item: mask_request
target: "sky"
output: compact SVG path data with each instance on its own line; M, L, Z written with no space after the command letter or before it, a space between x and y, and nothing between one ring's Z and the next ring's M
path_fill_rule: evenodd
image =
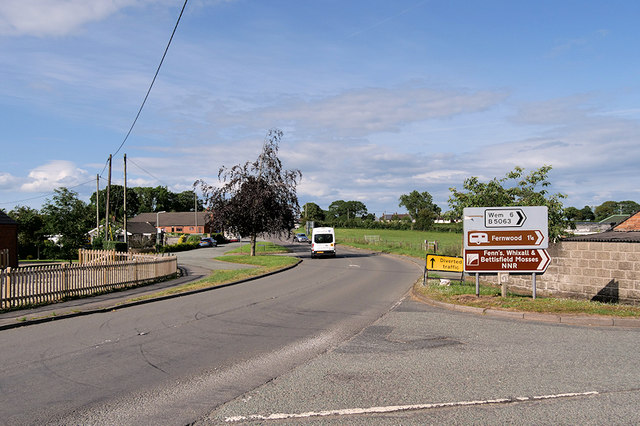
M127 186L165 186L174 193L192 189L198 179L217 185L218 169L256 160L269 129L278 128L285 132L278 152L285 168L303 172L297 191L300 205L312 201L325 210L335 200L361 200L373 214L403 212L398 198L413 191L429 192L444 213L452 188L462 189L465 179L476 177L483 181L502 177L519 165L527 173L550 164L550 194L565 193L564 206L597 206L606 201L640 200L640 1L503 0L189 0L142 112L127 136L158 68L183 6L182 0L4 0L0 1L0 208L8 211L19 205L37 208L52 199L54 188L68 187L86 202L95 190L97 174L101 190L107 185L107 159L113 154L112 183L123 185L123 154L127 155Z

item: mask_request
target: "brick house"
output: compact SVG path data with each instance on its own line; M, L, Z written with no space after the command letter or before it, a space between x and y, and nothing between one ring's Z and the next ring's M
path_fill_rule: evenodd
M133 218L128 219L128 223L146 223L150 224L166 233L197 234L213 233L211 222L211 214L208 212L159 212L157 213L142 213Z
M0 210L0 268L3 268L7 266L12 267L18 267L18 223Z

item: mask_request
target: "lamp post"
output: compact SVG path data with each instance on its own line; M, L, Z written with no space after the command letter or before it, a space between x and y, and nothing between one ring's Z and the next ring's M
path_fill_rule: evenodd
M161 245L161 236L162 232L160 227L159 226L159 214L162 213L166 213L166 211L160 211L156 213L156 224L157 233L156 242L156 246Z

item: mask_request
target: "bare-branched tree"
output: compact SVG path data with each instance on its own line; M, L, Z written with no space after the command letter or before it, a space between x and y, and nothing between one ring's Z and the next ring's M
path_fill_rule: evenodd
M302 176L300 169L283 170L281 161L278 156L278 151L283 132L278 129L271 129L266 136L262 151L257 160L228 168L224 166L219 170L218 176L221 186L210 185L201 180L195 181L194 186L200 186L207 207L212 213L214 226L232 233L251 238L251 256L255 256L256 239L259 234L266 234L290 237L300 210L296 191L296 187Z

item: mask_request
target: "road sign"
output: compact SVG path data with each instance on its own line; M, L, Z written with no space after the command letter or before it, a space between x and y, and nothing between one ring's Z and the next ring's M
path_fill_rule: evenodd
M488 247L496 248L508 246L512 248L526 246L533 248L547 248L546 235L540 230L495 230L493 231L487 230L485 231L470 231L466 234L467 238L465 246L477 248Z
M486 228L500 228L519 227L523 226L526 220L526 216L521 208L500 208L498 209L485 209L484 216L484 223Z
M524 206L520 207L491 207L465 208L463 213L464 217L463 225L464 233L464 249L470 249L489 247L499 249L509 249L513 248L526 249L546 249L548 245L548 208L544 206Z
M469 249L465 250L464 267L466 272L471 273L497 273L501 272L528 273L543 273L547 268L550 263L551 259L546 250L538 249L489 249L481 250Z
M428 270L441 271L452 272L456 272L461 273L464 269L464 265L463 258L450 256L446 256L427 254L426 259L426 266Z

